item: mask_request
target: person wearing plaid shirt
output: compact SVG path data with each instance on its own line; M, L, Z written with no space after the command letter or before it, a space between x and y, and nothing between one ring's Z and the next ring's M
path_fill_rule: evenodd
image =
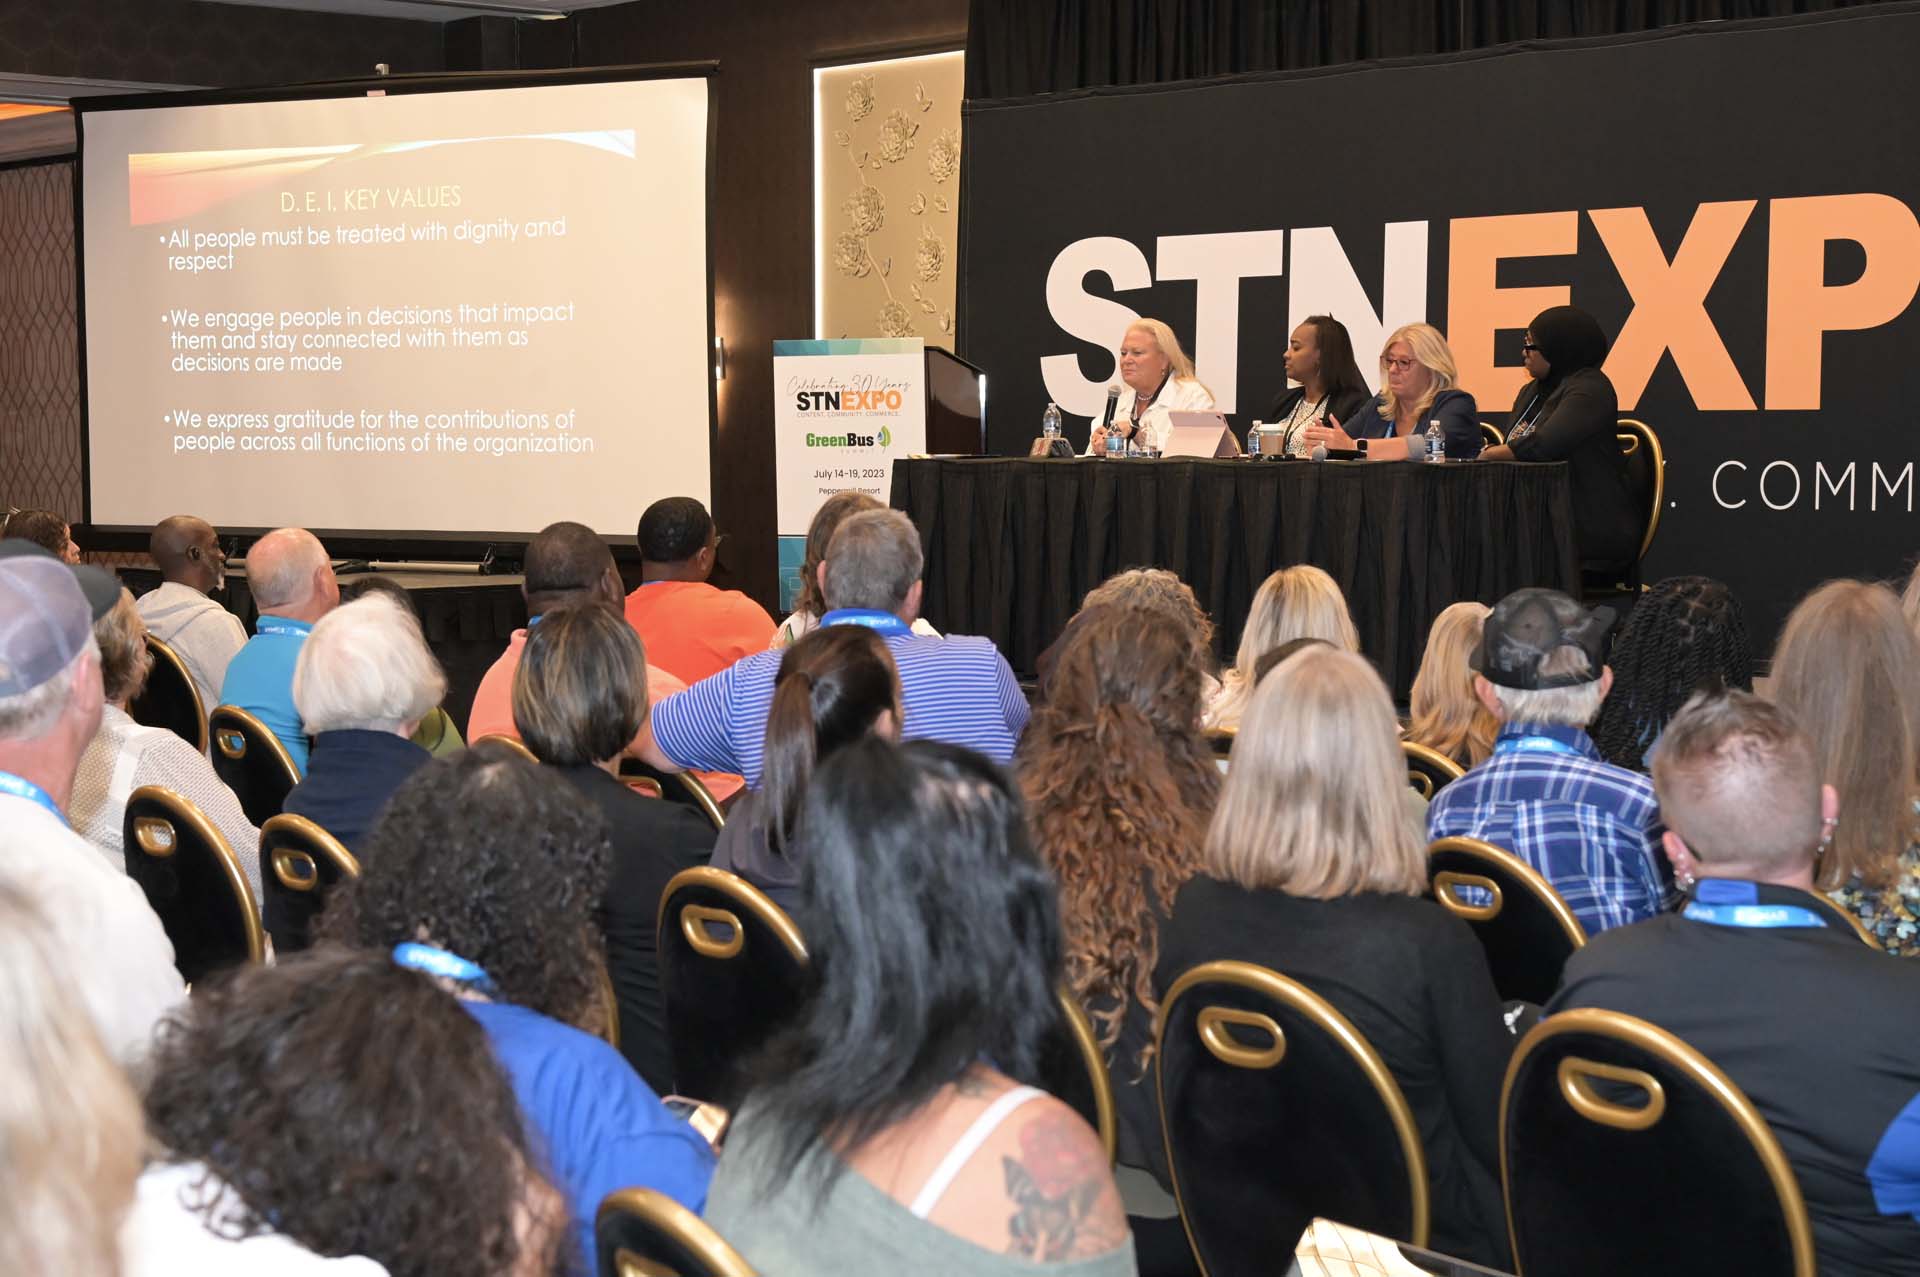
M1428 837L1466 836L1481 839L1513 853L1544 875L1591 935L1663 913L1668 890L1658 865L1663 827L1652 783L1647 777L1604 762L1583 727L1596 716L1612 680L1604 661L1605 642L1615 614L1607 607L1588 612L1566 594L1528 588L1504 598L1485 622L1482 644L1473 659L1476 692L1502 725L1490 758L1439 792L1428 809Z

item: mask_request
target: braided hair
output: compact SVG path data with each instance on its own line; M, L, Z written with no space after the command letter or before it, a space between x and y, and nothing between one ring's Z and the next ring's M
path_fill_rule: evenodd
M1614 684L1592 729L1593 740L1606 761L1630 770L1646 773L1645 755L1671 718L1694 692L1702 688L1752 690L1753 658L1748 627L1739 602L1725 584L1702 576L1681 576L1659 581L1636 602L1611 652Z

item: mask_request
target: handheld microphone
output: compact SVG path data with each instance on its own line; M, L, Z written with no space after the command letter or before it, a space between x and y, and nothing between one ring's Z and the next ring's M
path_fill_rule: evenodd
M1311 460L1317 462L1325 461L1328 456L1328 449L1324 443L1320 443L1315 445L1310 455Z
M1121 387L1117 382L1107 387L1105 408L1101 424L1103 430L1111 428L1116 412L1118 403L1121 393Z

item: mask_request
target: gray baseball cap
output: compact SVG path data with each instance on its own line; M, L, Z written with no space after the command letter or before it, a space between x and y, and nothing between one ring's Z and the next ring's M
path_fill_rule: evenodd
M91 639L93 619L88 599L74 571L43 551L33 554L17 553L0 554L0 696L11 697L31 692L66 669ZM0 542L0 547L10 547L21 542Z
M1519 690L1544 690L1579 685L1599 680L1605 663L1609 635L1617 615L1609 606L1589 610L1565 593L1543 588L1524 588L1503 598L1484 621L1481 645L1472 656L1470 665L1491 683ZM1542 676L1540 667L1551 652L1567 646L1579 648L1588 657L1588 668L1581 672Z

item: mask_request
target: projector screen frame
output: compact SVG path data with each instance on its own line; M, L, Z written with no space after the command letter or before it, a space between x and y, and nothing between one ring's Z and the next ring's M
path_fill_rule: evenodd
M704 79L706 83L705 221L706 349L712 351L716 339L715 260L718 77L721 65L716 59L681 62L530 71L429 72L253 87L129 93L74 99L73 108L75 139L73 179L76 323L81 431L82 518L73 525L93 551L145 552L152 528L126 524L98 524L94 521L86 302L85 169L87 116L118 111L408 95L480 90L536 88L665 79ZM491 550L511 550L511 558L538 529L506 529L487 532L403 529L349 529L312 527L335 558L433 559L443 561L479 560ZM718 450L718 384L709 370L706 381L710 489ZM635 533L602 536L622 561L637 559ZM269 531L270 527L216 525L222 537L248 543Z

